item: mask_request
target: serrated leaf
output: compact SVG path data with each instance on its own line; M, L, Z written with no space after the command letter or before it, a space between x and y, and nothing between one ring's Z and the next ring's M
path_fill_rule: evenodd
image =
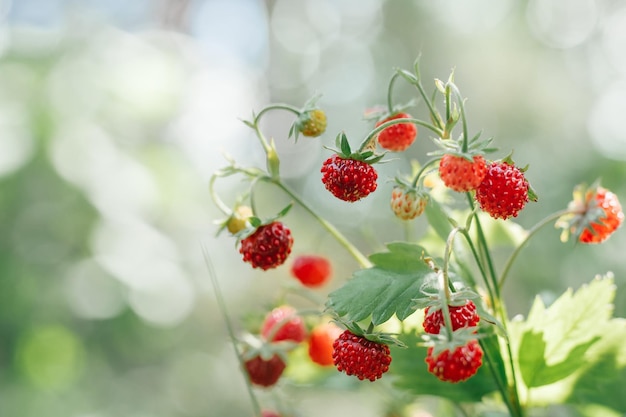
M523 334L520 344L518 361L520 366L522 377L526 386L530 388L537 387L554 383L567 377L572 374L582 366L586 362L585 355L590 346L598 341L601 337L596 337L585 343L580 344L570 351L567 357L560 362L552 365L546 363L544 356L546 351L546 346L543 333L537 333L530 330Z
M371 316L371 320L374 325L382 324L391 318L394 314L402 321L414 312L412 305L414 299L420 296L420 288L425 279L429 279L435 274L420 258L423 252L422 247L405 243L388 245L389 252L375 254L370 257L375 264L372 268L356 271L351 279L338 289L330 293L328 298L327 307L333 310L338 316L350 321L361 321Z
M441 381L428 372L427 365L424 360L427 352L427 347L417 345L421 340L417 334L403 334L400 338L407 345L408 349L391 348L392 361L390 367L390 373L395 376L394 385L401 389L407 390L412 394L422 396L432 395L448 399L455 402L480 402L484 396L497 390L491 371L486 360L476 374L466 381L453 384Z
M626 349L623 342L626 335L626 326L616 326L622 319L611 319L614 290L613 280L610 275L602 278L597 278L575 292L568 290L547 309L539 297L533 305L526 322L513 322L509 328L514 351L524 383L533 390L532 398L536 404L555 403L563 402L576 393L577 398L588 395L595 397L594 402L613 407L603 392L594 390L594 395L587 392L594 383L586 379L596 380L598 369L604 369L608 354L616 357L616 361L621 365L605 378L616 378L615 384L623 380L626 375L623 371L626 364ZM621 342L615 342L615 333L621 333ZM581 387L577 393L577 387Z
M608 322L601 341L591 348L587 356L591 359L591 364L583 370L571 390L566 402L574 404L596 404L611 408L621 413L626 413L626 396L623 389L626 385L626 346L624 342L626 338L626 320L617 317Z
M394 242L386 245L390 252L375 253L368 257L377 267L391 271L401 273L410 273L415 270L421 268L425 265L422 257L426 254L426 250L422 247L418 245L402 242Z

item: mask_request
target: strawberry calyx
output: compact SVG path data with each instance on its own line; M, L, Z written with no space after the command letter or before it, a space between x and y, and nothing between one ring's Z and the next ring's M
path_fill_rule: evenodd
M270 224L278 220L286 215L294 205L291 203L284 208L275 215L268 218L262 219L254 215L247 217L245 227L241 229L233 235L237 238L236 245L242 240L250 236L256 232L261 226L265 226Z
M439 334L422 334L421 337L423 341L422 345L433 349L432 354L436 356L444 351L448 350L451 352L457 348L467 345L470 341L479 339L483 337L483 335L477 333L477 328L476 326L460 328L451 332L443 326Z
M437 156L441 157L447 154L463 158L469 162L473 162L475 156L482 156L497 151L497 148L491 147L490 146L493 140L493 137L483 140L479 139L482 132L479 132L465 144L465 142L462 134L456 140L452 139L432 138L433 142L439 149L428 153L429 156Z
M267 361L277 355L284 361L287 361L287 354L294 349L298 344L292 341L287 340L275 341L269 341L262 337L248 333L244 333L239 340L239 347L242 360L246 361L254 358L258 356Z
M344 132L340 132L335 139L337 149L326 148L335 152L337 156L343 159L350 159L360 161L371 165L380 162L387 153L377 154L375 152L375 143L363 143L357 152L353 152L348 140Z
M586 232L591 235L590 239L598 243L604 240L620 226L623 221L624 217L621 207L617 198L614 194L601 186L599 180L588 186L584 183L578 185L574 188L572 201L568 205L567 211L555 222L555 227L563 229L561 235L561 241L566 242L571 235L578 240ZM608 199L612 200L608 203L610 208L603 207Z
M334 317L333 321L344 327L356 336L359 336L373 342L388 345L393 345L397 347L406 348L406 345L401 341L392 333L374 331L374 326L371 322L367 329L363 329L359 324L353 321L349 321L343 320L337 317Z

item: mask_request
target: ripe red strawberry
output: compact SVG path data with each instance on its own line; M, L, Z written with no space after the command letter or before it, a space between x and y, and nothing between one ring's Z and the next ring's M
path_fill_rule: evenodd
M445 154L440 161L439 168L439 173L442 180L447 187L458 192L465 192L476 189L482 182L487 172L486 164L484 158L480 155L475 155L472 162L460 156L449 154Z
M448 348L436 356L433 355L433 347L429 347L425 360L428 366L428 371L442 381L455 383L466 380L475 374L482 363L483 352L477 340L470 340L466 345L456 347L451 353Z
M377 139L381 147L390 151L400 152L405 150L415 141L417 134L417 128L415 124L411 123L398 123L400 124L393 125L384 129L378 134ZM404 113L397 113L386 118L376 123L376 128L384 123L395 119L406 118L411 118L411 115Z
M590 221L588 226L583 229L579 237L579 241L583 243L600 243L604 241L622 224L624 217L621 205L615 194L601 187L598 187L595 194L595 198L591 199L586 203L600 209L604 213L594 221Z
M348 375L354 375L361 380L367 379L374 381L382 376L388 370L392 359L390 353L389 347L385 344L377 343L369 340L361 336L358 336L346 329L335 341L333 345L333 358L334 364L340 372L344 372Z
M273 411L267 410L263 410L261 414L261 417L281 417L280 414L277 413Z
M333 323L325 323L315 327L311 332L308 341L308 350L309 356L313 362L323 366L333 365L333 345L336 339L342 334L343 330Z
M487 172L482 182L476 190L476 198L482 210L488 213L494 218L506 219L510 217L516 217L518 213L525 205L529 199L529 184L522 171L513 165L507 162L494 162L487 166Z
M402 220L411 220L421 215L424 211L426 207L428 199L428 196L415 190L407 189L401 186L395 186L392 191L390 204L395 216Z
M289 229L281 222L275 221L265 225L259 226L255 232L241 241L240 252L243 256L243 260L252 264L253 268L260 268L264 270L275 268L283 264L290 253L293 242L293 238Z
M467 300L466 304L459 306L448 306L452 327L452 331L465 327L472 327L477 325L480 319L476 311L476 307L473 301ZM423 326L426 332L432 334L439 334L441 327L445 325L442 309L432 311L430 307L425 309L425 318L423 322Z
M292 275L297 279L305 286L311 288L316 288L325 284L329 279L332 273L332 267L330 262L326 257L315 255L299 255L292 264L291 271Z
M276 342L285 340L300 343L306 338L306 328L303 319L299 316L294 308L287 305L283 305L272 310L265 318L261 328L261 335L270 342Z
M325 112L320 109L314 109L302 112L297 122L297 128L299 132L308 137L317 137L325 132L327 124L327 118Z
M335 196L343 201L354 202L360 200L376 190L378 176L376 171L371 165L364 161L348 158L343 158L338 155L333 155L324 162L321 169L322 177L322 181L327 189Z
M244 364L246 370L249 376L250 380L253 384L265 387L273 386L278 381L286 367L284 360L277 354L274 354L269 360L265 360L259 355L245 361Z

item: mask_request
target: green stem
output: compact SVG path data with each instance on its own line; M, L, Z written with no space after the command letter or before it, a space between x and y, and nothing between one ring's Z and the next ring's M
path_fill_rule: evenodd
M210 195L218 209L228 216L232 216L232 211L221 199L217 194L214 187L216 180L218 176L216 175L212 175L209 182L209 191Z
M488 268L492 285L495 293L495 297L493 306L494 312L499 317L507 338L505 342L506 347L509 371L511 376L511 386L513 397L513 416L523 416L522 407L519 398L519 392L516 373L511 346L508 337L507 323L508 319L507 314L501 299L496 272L488 247L485 235L479 218L478 213L474 213L474 218L476 225L479 247L482 251L484 258ZM470 207L473 211L475 206L470 192L466 193ZM509 401L508 397L505 401Z
M513 404L511 404L509 395L508 394L508 389L504 383L504 382L500 380L496 371L495 366L491 357L488 350L482 340L478 339L480 345L483 351L484 356L487 361L489 365L488 367L495 381L502 396L504 402L512 417L516 414Z
M456 235L463 228L455 227L449 234L446 241L442 273L442 280L441 289L444 295L444 299L441 306L445 325L448 330L447 334L449 342L452 340L453 332L453 328L449 310L449 305L451 301L451 293L452 285L449 278L449 266L453 243Z
M356 260L363 268L369 268L373 266L370 260L355 247L335 226L316 213L312 208L290 189L278 179L263 178L273 183L280 188L294 200L298 204L303 208L321 224Z
M237 339L235 335L234 327L231 321L225 301L221 292L215 271L208 252L208 250L203 244L202 249L204 258L209 274L211 282L215 292L215 296L218 304L219 309L222 313L229 337L239 363L242 370L245 369L245 363L237 345ZM261 416L261 408L258 400L254 392L250 379L246 375L245 382L255 415Z
M299 116L301 112L300 109L297 108L288 104L281 103L277 103L268 106L262 109L256 116L253 122L257 126L262 115L267 112L271 110L285 110L293 113Z
M426 122L419 119L411 118L397 118L383 123L372 130L366 137L362 142L359 148L359 152L361 152L369 146L371 142L376 136L380 132L385 129L391 126L398 124L407 123L411 123L425 127L437 134L439 137L443 134L442 130Z
M416 63L415 67L417 78L417 82L414 83L419 92L427 106L431 115L432 120L436 121L441 132L443 132L444 127L443 123L439 114L433 106L430 99L426 93L421 83L420 78L419 71Z
M421 176L425 171L427 167L441 159L441 157L435 157L426 162L417 173L413 179L411 185L415 188Z
M500 278L498 282L498 287L503 287L505 280L507 277L514 262L521 251L521 250L532 237L545 225L553 222L563 215L572 212L566 209L551 214L545 218L540 221L530 229L524 239L515 249L507 260Z
M393 109L392 92L393 86L396 80L399 76L397 72L392 75L392 76L389 83L387 94L387 101L388 111L391 115L393 113Z
M464 100L460 93L459 89L457 87L454 83L449 83L454 92L457 97L462 122L463 134L462 152L465 153L468 151L468 144L469 140L468 135L468 128L467 123L464 106Z
M484 282L488 292L491 305L493 306L495 302L495 295L491 283L483 266L483 264L475 246L467 229L461 231L466 240L471 250Z

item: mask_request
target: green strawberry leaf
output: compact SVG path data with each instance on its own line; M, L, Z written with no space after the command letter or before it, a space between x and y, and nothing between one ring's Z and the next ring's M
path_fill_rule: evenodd
M497 390L489 364L486 359L475 375L466 381L454 384L441 381L429 373L424 359L427 353L427 347L420 345L421 339L418 334L401 334L400 339L410 348L406 349L391 347L392 360L389 372L395 376L394 385L399 388L408 391L414 395L424 396L431 395L446 398L455 402L480 402L484 396ZM500 367L500 363L495 366Z
M351 279L338 289L330 293L326 306L344 320L357 322L366 319L371 315L371 320L374 325L379 325L387 321L395 314L400 320L404 320L414 312L413 299L421 296L420 288L425 279L432 279L435 274L421 258L426 252L421 246L404 243L392 243L387 245L389 252L380 253L371 255L370 259L375 265L371 268L356 271Z
M626 385L626 349L624 343L626 339L626 320L617 318L607 322L602 340L591 348L588 357L594 362L584 369L573 386L566 402L574 404L596 404L611 408L622 414L626 413L626 397L623 390Z
M623 387L626 382L626 322L622 319L612 318L612 304L615 290L612 275L593 280L575 292L568 290L547 309L541 300L536 300L525 322L512 322L510 328L512 347L523 382L532 391L529 395L535 405L541 405L568 402L577 404L592 403L613 408L621 412L626 412L626 400L623 395Z
M546 344L543 333L536 333L531 330L524 332L520 345L518 361L521 369L522 377L527 387L532 388L554 383L567 377L584 365L586 360L585 355L590 346L597 342L600 338L596 337L589 341L579 345L572 349L564 360L554 365L549 365L546 361L544 357L546 350Z

